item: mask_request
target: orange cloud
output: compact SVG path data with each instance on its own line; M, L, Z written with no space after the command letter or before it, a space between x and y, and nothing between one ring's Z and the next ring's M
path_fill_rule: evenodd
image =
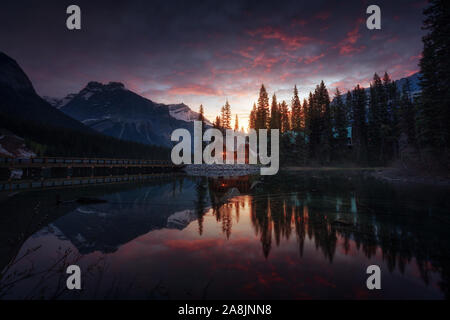
M169 92L167 93L174 95L192 95L209 96L213 96L222 95L221 91L214 88L202 85L196 84L191 84L187 85L178 87L173 87L167 91Z
M305 64L310 64L315 62L325 56L325 54L323 53L319 55L306 58L304 61Z
M284 32L279 29L268 26L254 30L248 32L251 36L255 36L259 35L263 39L275 39L281 41L284 46L285 46L286 50L295 50L300 48L304 46L306 42L311 41L311 38L304 36L298 35L300 36L292 36Z
M364 23L364 19L358 19L355 28L348 32L345 39L340 42L335 48L339 48L339 53L342 55L352 55L356 53L360 52L365 49L365 46L358 46L356 45L358 41L361 36L359 32L359 27Z

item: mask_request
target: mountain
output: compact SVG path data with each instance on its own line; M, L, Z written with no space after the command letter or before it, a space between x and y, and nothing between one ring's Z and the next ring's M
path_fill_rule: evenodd
M31 82L24 72L16 62L5 54L0 52L0 127L6 134L0 132L1 138L0 145L1 149L0 156L13 157L29 157L34 155L45 156L96 157L109 157L141 159L169 159L170 149L158 146L153 146L120 140L100 133L67 115L51 105L36 93Z
M419 77L420 79L421 74L420 73L416 73L408 77L399 79L395 81L396 84L398 89L401 92L403 86L406 82L406 80L409 80L410 85L411 95L413 96L418 93L421 92L420 81Z
M406 82L406 80L409 80L410 84L411 95L413 96L421 91L420 83L420 79L419 79L421 75L420 73L416 73L410 76L393 81L396 83L397 89L400 93L402 91L402 87ZM370 97L370 89L369 87L364 89L367 96L368 97ZM346 92L341 92L343 101L345 104L346 100ZM331 102L331 104L335 104L335 99L333 98Z
M183 103L179 104L175 104L167 105L168 109L169 107L169 112L171 116L177 119L189 122L191 122L199 119L199 113L191 110L188 106ZM205 119L205 123L210 126L212 126L212 124L209 120Z
M188 129L192 134L193 130L193 123L185 120L194 118L196 113L190 110L188 106L182 104L169 106L151 101L127 89L122 83L112 82L105 84L97 82L91 82L78 93L70 95L62 100L53 100L46 98L56 107L67 115L81 122L87 126L101 133L124 140L147 144L163 146L171 146L170 136L175 129L182 128Z
M76 95L77 94L70 94L68 95L62 99L46 96L41 97L54 107L58 109L59 109L64 106L72 100Z
M93 132L88 127L66 115L53 107L36 93L31 82L27 76L17 63L17 62L5 54L0 51L0 113L22 120L28 121L32 121L36 123L44 123L45 125L73 129L86 132Z

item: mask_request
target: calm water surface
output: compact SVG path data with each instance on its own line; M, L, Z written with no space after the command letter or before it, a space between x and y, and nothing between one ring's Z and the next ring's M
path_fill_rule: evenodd
M247 176L241 177L172 177L144 184L107 186L78 189L45 191L19 194L0 203L0 267L2 271L0 282L0 299L65 299L271 299L400 298L441 299L449 297L450 265L450 202L448 189L419 186L396 186L374 180L359 174L318 172L314 173L285 173L272 177ZM65 291L65 267L75 263L82 268L82 292ZM366 287L366 267L372 264L380 265L382 273L382 290L369 291ZM81 204L73 200L83 196L105 199L105 203ZM64 202L56 205L56 198Z

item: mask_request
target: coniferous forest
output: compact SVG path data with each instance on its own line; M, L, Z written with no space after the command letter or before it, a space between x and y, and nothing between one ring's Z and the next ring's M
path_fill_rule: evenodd
M331 97L327 88L323 81L309 95L308 99L300 101L298 89L294 87L289 109L287 101L278 102L274 93L271 100L264 84L260 88L258 101L253 106L250 116L249 129L280 129L281 133L280 152L281 162L286 165L329 165L350 164L362 166L385 166L394 165L428 171L448 171L450 139L449 131L450 117L450 53L449 46L450 22L449 6L445 1L433 0L424 12L425 16L423 28L427 32L423 39L423 52L420 64L420 92L413 94L408 78L399 88L386 71L383 75L374 74L369 88L362 88L358 83L352 90L342 93L337 89ZM221 116L215 122L216 127L221 127Z

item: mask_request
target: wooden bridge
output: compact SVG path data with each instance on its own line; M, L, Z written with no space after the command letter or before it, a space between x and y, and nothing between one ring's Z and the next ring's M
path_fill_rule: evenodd
M183 166L175 165L170 161L158 160L116 159L90 158L40 157L23 159L13 158L0 158L0 191L7 191L42 188L47 188L91 184L134 181L139 180L143 180L166 173L173 173L179 171Z

